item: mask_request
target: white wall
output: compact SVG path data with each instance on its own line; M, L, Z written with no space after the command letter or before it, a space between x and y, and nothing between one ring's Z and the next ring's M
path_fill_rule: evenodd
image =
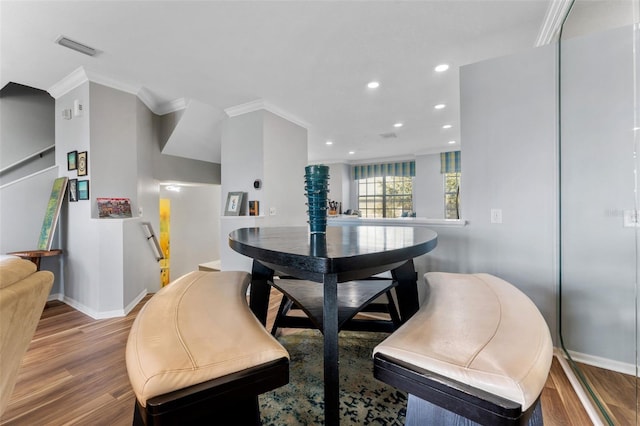
M198 269L199 264L219 259L220 223L220 209L221 191L219 185L199 185L197 186L180 186L180 192L168 191L165 186L161 186L160 197L169 199L171 205L170 228L170 245L171 249L170 264L171 281L187 273Z
M459 265L460 272L486 272L494 274L512 283L526 293L542 312L554 335L557 328L557 199L558 173L557 143L556 46L550 46L461 67L461 130L462 156L461 207L462 217L468 221L465 233L468 240L465 255ZM493 225L490 221L490 209L502 209L503 223Z
M71 305L80 309L84 312L95 315L98 311L99 295L99 277L97 273L99 266L99 232L91 218L92 202L85 200L67 204L67 214L60 218L65 225L66 232L63 236L64 262L64 285L62 289L64 300ZM57 99L55 116L56 164L60 165L59 170L60 175L72 178L77 178L77 171L68 171L66 165L66 155L68 151L89 151L89 175L78 179L89 179L93 170L91 165L92 157L90 141L91 136L90 125L91 104L89 83L84 83ZM67 120L62 119L62 110L72 108L74 99L82 100L84 107L83 116ZM90 181L90 197L92 195Z
M0 92L0 171L16 163L55 144L54 133L54 100L47 92L29 87L9 82ZM54 165L55 159L52 151L47 151L42 157L38 156L18 168L11 170L5 170L0 176L0 186Z
M443 219L445 210L444 199L444 183L443 176L440 171L441 167L440 160L440 154L423 155L416 156L415 163L416 174L413 184L414 208L417 217L423 217L437 219Z
M304 226L307 222L306 198L304 188L304 176L307 163L307 130L268 111L263 111L264 126L263 131L263 151L264 191L267 208L266 226ZM276 215L269 215L269 208L276 208Z
M90 193L92 201L99 197L114 198L127 198L131 200L132 211L137 212L138 208L138 198L137 115L137 96L109 88L100 84L90 83L91 109L90 117L91 139L91 148L88 154L89 164L88 172L91 179ZM97 204L92 202L92 217L98 218Z
M229 249L228 234L237 228L260 226L306 225L306 211L304 189L304 168L307 163L307 130L263 109L228 118L223 125L222 135L221 208L223 216L228 192L238 191L247 192L249 200L258 200L260 204L260 217L243 216L239 217L221 217L220 238L220 253L221 263L224 270L251 270L252 260ZM262 189L255 190L252 183L257 179L262 180ZM271 214L272 208L276 214Z

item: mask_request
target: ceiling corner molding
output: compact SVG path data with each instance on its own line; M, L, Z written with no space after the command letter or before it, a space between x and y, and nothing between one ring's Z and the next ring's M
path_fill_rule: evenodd
M258 99L253 101L238 105L234 106L224 109L224 111L229 117L233 117L241 115L259 110L264 108L265 103L262 99Z
M224 112L230 117L238 116L241 115L259 110L266 110L287 120L303 128L308 129L311 127L308 123L272 104L261 99L260 99L242 104L224 109Z
M181 110L185 110L189 103L188 99L184 98L180 98L163 104L158 105L156 109L152 109L153 112L158 115L164 115Z
M84 83L90 81L85 70L83 67L79 67L68 75L66 76L58 82L52 85L47 91L54 99L57 99Z
M88 70L87 74L89 81L114 89L131 94L137 95L139 91L139 86L131 84L124 83L113 78L93 72L89 71Z
M574 0L552 0L549 4L545 18L538 35L535 45L535 47L539 47L547 45L555 41L559 34L563 23L572 5Z

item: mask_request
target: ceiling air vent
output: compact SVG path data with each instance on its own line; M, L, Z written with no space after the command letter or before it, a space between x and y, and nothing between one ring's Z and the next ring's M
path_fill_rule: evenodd
M71 49L90 56L94 56L97 52L97 50L93 48L83 44L70 39L64 36L61 36L56 39L56 43L60 45Z
M394 132L389 132L387 133L383 133L379 135L380 137L384 139L388 139L397 138L397 134Z

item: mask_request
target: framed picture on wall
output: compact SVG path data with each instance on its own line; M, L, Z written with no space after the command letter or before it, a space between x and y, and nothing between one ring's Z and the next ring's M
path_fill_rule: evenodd
M78 200L77 183L77 179L69 179L68 184L68 192L69 202L77 202Z
M78 169L77 168L77 151L72 151L67 153L67 159L68 169L69 171Z
M87 151L83 151L85 152L79 152L77 155L77 175L80 176L86 176L88 173L88 155Z
M244 214L244 199L246 193L242 192L229 192L228 194L225 211L225 216L236 216Z
M77 181L77 186L78 200L89 200L89 181L87 180L79 180L81 181Z

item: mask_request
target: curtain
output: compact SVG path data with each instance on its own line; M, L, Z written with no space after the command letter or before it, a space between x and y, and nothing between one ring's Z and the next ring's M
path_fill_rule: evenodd
M352 178L355 180L363 179L373 177L392 176L405 177L415 177L415 161L409 161L405 162L387 163L380 164L352 165Z
M461 151L453 151L451 152L445 152L441 153L441 172L442 174L446 173L450 173L461 172L460 157Z

